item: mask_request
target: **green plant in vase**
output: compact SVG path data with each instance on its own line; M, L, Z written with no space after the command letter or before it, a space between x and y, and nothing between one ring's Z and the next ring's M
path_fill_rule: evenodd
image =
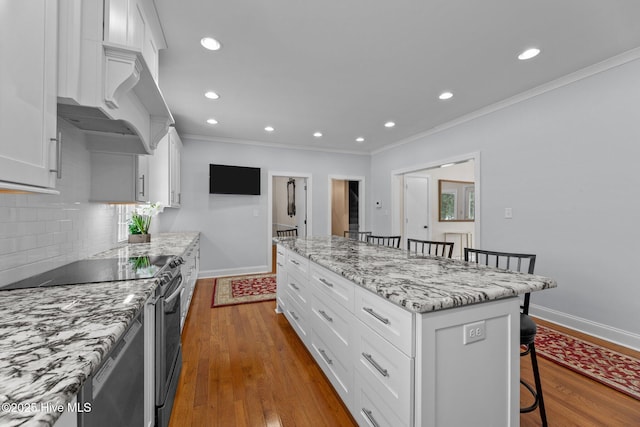
M129 232L129 243L145 243L150 241L149 229L152 217L162 212L164 208L160 203L155 203L151 204L139 205L132 214L128 224Z

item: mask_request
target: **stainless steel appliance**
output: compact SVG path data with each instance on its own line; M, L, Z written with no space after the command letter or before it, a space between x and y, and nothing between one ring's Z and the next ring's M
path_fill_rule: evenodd
M144 370L140 368L144 363L144 339L142 318L140 313L103 361L98 371L87 380L78 395L78 408L83 409L78 411L78 427L142 427L144 422Z
M161 276L161 284L157 290L157 299L155 308L156 322L155 354L156 412L156 427L164 427L168 426L176 390L182 366L182 359L180 325L180 299L183 286L180 266L183 262L182 258L176 257L169 263Z

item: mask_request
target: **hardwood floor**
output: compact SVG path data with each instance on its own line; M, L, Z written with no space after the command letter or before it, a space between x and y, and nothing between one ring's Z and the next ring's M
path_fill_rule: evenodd
M356 426L355 422L283 315L275 315L273 301L210 309L213 279L200 279L197 285L183 336L183 368L169 427L204 426L234 427L239 426ZM640 426L640 402L605 386L539 357L539 361L549 425L553 427L624 426ZM541 426L538 411L520 416L521 427ZM527 358L521 358L522 376L532 381L531 368ZM638 357L639 353L623 348L608 345L614 349ZM581 334L573 334L583 339L603 343ZM524 405L526 395L522 392Z

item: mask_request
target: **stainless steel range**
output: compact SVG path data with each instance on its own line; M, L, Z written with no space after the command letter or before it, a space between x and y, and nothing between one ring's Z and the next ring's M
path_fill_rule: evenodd
M8 285L0 289L5 290L110 282L158 277L160 281L154 296L155 312L155 385L156 427L164 427L168 425L182 364L180 333L180 303L183 286L180 266L184 261L181 257L167 256L142 256L138 257L80 260ZM92 413L79 414L78 421L80 426L112 426L115 419L102 415L119 412L118 426L139 426L144 406L144 379L142 369L134 370L144 363L141 333L143 318L139 314L128 330L106 357L102 365L79 394L79 403L89 402L96 410Z

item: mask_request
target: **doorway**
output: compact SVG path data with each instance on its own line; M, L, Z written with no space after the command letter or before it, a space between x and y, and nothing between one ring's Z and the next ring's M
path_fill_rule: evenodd
M312 177L310 173L288 172L268 171L268 193L267 236L268 256L267 265L272 265L272 271L275 272L275 247L273 240L278 229L296 229L299 237L304 237L312 235Z
M480 157L478 152L428 164L392 171L392 188L391 193L392 207L391 214L392 234L402 235L404 248L407 238L418 238L427 240L446 241L454 242L454 258L462 258L464 247L480 247L480 210L475 208L480 206ZM460 198L469 199L475 215L463 218L440 218L439 201L440 181L453 182L460 181L473 185L473 193L461 193ZM424 184L429 188L424 191ZM429 212L424 215L424 208Z
M343 237L345 231L365 231L364 214L364 177L357 177L329 176L329 206L328 216L329 222L328 226L329 234L332 235Z

